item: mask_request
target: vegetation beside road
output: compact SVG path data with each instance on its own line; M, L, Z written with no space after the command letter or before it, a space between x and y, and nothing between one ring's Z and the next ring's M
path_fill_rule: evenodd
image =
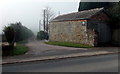
M37 33L37 40L48 40L49 36L47 32L43 31L41 31Z
M20 44L23 44L28 43L28 40L23 40L16 43Z
M15 23L11 23L9 27L13 28L15 31L15 42L17 42L29 39L30 37L34 36L33 32L29 29L27 27L23 26L21 22L17 22Z
M47 44L53 45L64 46L69 47L82 48L92 48L93 46L81 44L77 43L67 42L44 42Z
M28 47L22 44L17 44L15 47L14 51L14 55L19 55L24 54L28 51Z
M5 42L7 43L8 42L7 46L6 44L2 44L2 52L2 56L9 56L20 55L25 53L29 50L28 49L24 44L28 42L28 39L32 37L33 36L34 36L33 32L31 30L24 26L19 22L15 23L11 23L10 25L4 27L3 32L4 32L2 36L5 37L3 39L5 40L2 40L2 43L6 43ZM15 46L14 43L17 42L17 43Z
M15 47L14 45L14 48L12 48L9 46L2 46L2 55L5 56L9 56L20 55L24 54L28 51L28 47L23 44L21 44L17 43Z

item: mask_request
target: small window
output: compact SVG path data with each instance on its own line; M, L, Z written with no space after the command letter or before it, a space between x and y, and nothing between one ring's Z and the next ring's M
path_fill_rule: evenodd
M84 20L82 23L82 26L86 26L86 22Z

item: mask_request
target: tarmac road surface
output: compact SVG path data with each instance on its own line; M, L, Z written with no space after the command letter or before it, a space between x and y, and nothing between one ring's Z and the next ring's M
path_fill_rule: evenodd
M99 56L85 57L70 58L57 60L40 61L32 62L19 63L13 64L9 64L3 65L3 69L2 67L3 72L118 72L118 54L114 54L112 55L103 55Z

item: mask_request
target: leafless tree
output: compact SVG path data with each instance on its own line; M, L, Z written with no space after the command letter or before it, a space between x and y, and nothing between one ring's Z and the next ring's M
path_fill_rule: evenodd
M46 6L48 7L45 7L44 11L43 9L43 21L44 31L48 32L48 28L50 21L52 21L55 16L55 14L50 7Z

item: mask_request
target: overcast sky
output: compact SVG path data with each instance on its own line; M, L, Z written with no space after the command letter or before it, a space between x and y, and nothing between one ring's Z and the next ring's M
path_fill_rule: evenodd
M41 11L47 6L51 7L52 9L56 14L56 17L60 11L61 14L65 14L73 12L77 12L78 10L80 0L0 0L0 16L3 16L1 17L0 18L0 33L1 33L4 26L9 24L12 23L19 22L19 20L22 24L30 29L35 32L39 32L38 31L39 20L42 20L42 13ZM84 1L90 1L88 2L94 1L98 1L96 2L103 1L119 1L117 0L81 0Z
M12 23L19 22L19 20L22 24L30 29L35 32L39 32L38 31L39 20L42 20L42 13L41 11L47 6L48 6L55 12L56 16L59 14L60 11L60 14L64 14L73 12L77 12L78 11L79 1L81 0L59 0L61 1L57 0L43 0L45 1L41 0L2 0L0 3L3 6L0 6L1 7L0 10L1 8L0 12L0 16L3 16L1 17L0 18L0 33L1 33L4 26L9 24ZM2 10L2 14L1 12Z

